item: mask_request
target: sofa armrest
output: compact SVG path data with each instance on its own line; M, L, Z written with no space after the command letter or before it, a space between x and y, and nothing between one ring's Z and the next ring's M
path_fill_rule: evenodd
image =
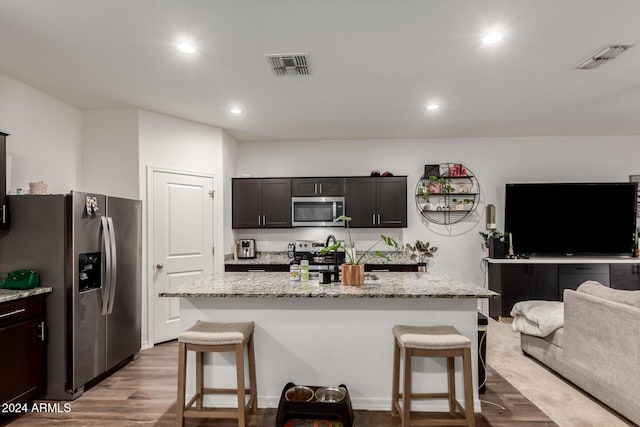
M565 313L563 347L563 373L567 378L628 417L637 420L640 415L636 399L640 392L640 308L608 300L584 293L566 290L564 294Z

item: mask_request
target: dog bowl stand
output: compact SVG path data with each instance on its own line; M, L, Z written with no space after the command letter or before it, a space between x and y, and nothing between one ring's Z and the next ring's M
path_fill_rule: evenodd
M345 389L345 398L339 402L326 402L318 401L314 399L310 401L289 401L285 399L285 394L288 389L297 385L291 382L286 384L282 391L278 407L276 419L276 427L283 427L287 421L292 419L325 420L336 420L341 422L344 427L352 427L354 419L353 411L348 390L344 384L339 385ZM309 386L314 392L323 386Z

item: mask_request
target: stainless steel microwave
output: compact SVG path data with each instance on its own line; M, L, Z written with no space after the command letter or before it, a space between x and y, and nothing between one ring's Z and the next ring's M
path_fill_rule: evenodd
M310 226L335 227L340 227L344 226L344 221L335 221L336 218L344 214L345 197L292 197L292 223L293 227Z

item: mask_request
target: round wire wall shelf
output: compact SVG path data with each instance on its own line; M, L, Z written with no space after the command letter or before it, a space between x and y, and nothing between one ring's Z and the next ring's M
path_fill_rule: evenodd
M434 224L449 225L461 222L467 219L476 211L480 197L480 187L472 171L460 163L443 163L438 165L425 165L425 173L418 181L416 185L415 196L416 207L422 218Z

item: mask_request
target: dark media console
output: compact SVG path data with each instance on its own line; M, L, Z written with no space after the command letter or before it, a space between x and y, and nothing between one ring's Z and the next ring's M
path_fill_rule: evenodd
M501 317L510 317L510 310L516 302L536 299L562 301L564 289L576 289L583 281L594 280L612 288L630 290L640 290L640 258L590 257L571 258L532 257L528 259L488 259L488 284L490 290L500 293L500 297L489 299L489 316L497 320Z

